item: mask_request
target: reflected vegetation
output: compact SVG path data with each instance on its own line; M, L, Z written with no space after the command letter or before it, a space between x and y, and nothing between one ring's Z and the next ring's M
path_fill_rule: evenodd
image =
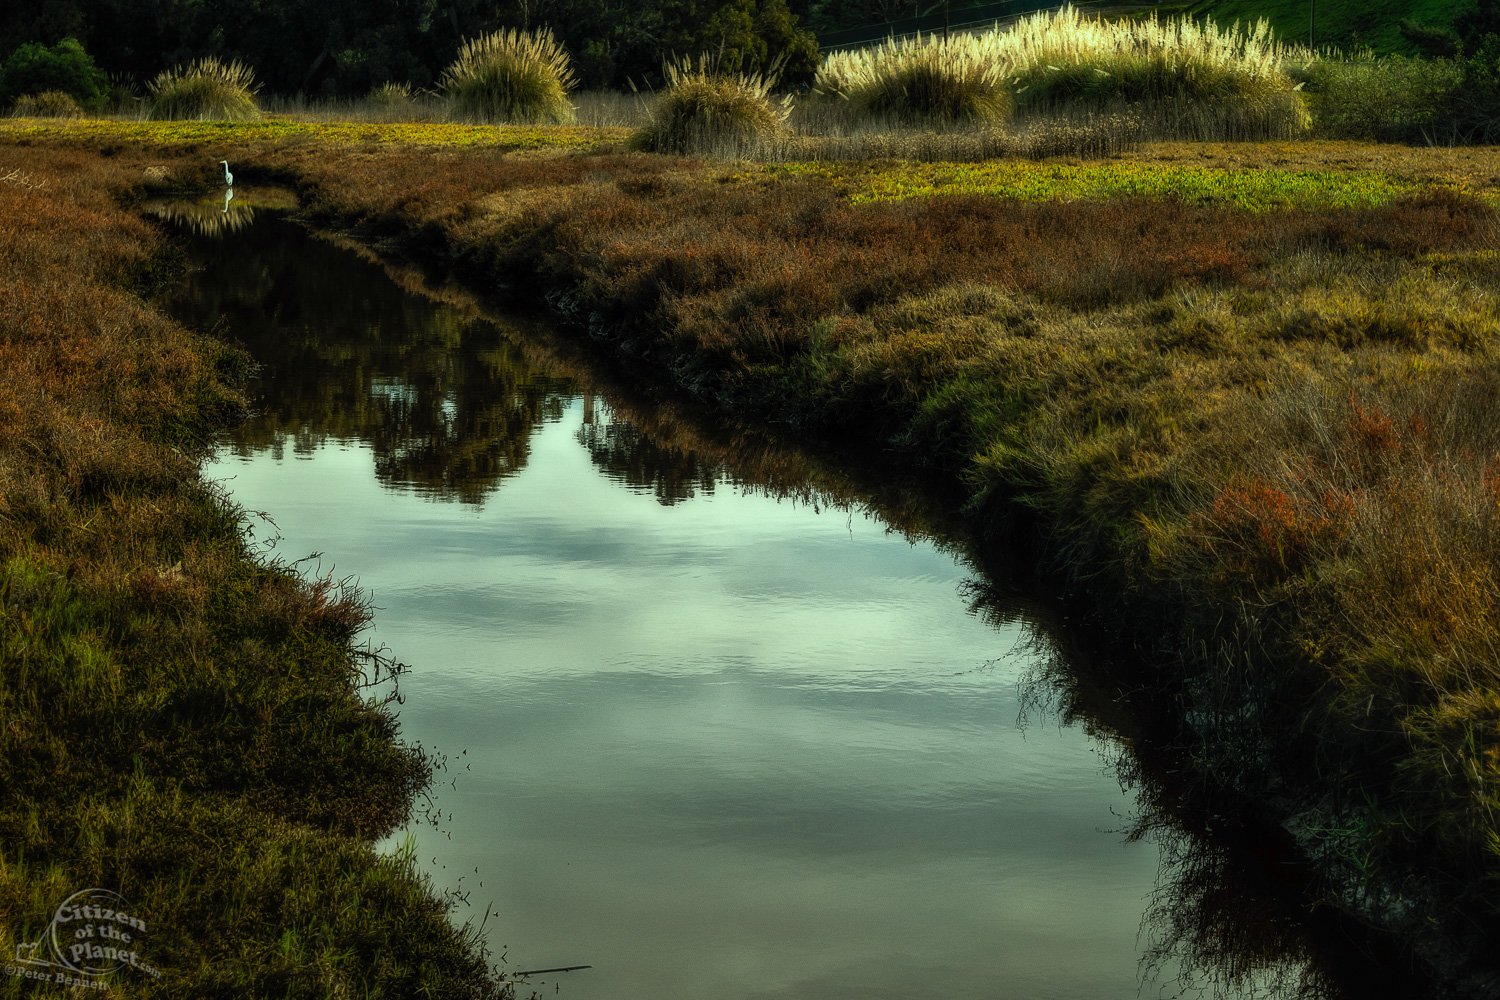
M526 464L533 428L542 421L557 419L573 390L569 379L535 368L495 325L451 305L411 295L394 285L377 265L311 236L289 220L269 219L233 240L197 246L192 254L202 266L165 301L167 308L190 325L216 330L247 348L261 370L251 388L253 415L232 437L232 446L240 455L263 451L308 456L329 440L367 443L374 453L377 478L388 487L413 490L429 497L477 504Z
M709 431L668 407L636 405L626 393L604 391L570 363L544 358L533 342L516 341L472 310L403 292L377 264L315 238L285 219L256 218L252 207L152 210L196 233L193 254L202 266L164 303L180 319L243 343L263 370L254 390L256 413L231 439L236 453L308 456L329 441L359 441L371 447L380 483L435 499L480 505L527 464L534 433L581 394L585 413L576 437L596 468L613 481L670 507L726 487L871 512L896 531L966 554L954 521L931 498L896 484L874 484L743 432ZM1122 838L1148 838L1161 848L1162 871L1140 926L1142 996L1341 997L1406 991L1401 969L1371 959L1367 939L1332 915L1305 912L1305 877L1288 846L1241 820L1230 821L1203 790L1181 784L1179 763L1141 736L1132 700L1065 643L1068 630L1051 604L976 581L970 594L973 612L999 625L1025 619L1042 654L1022 693L1033 719L1080 726L1105 750L1122 785L1135 790L1138 813L1122 819Z
M145 214L202 239L217 240L248 231L263 213L280 213L294 206L295 199L291 192L274 188L242 190L226 187L222 192L195 199L154 199L142 205Z
M1164 713L1145 690L1123 688L1110 670L1108 651L1082 650L1057 615L1017 594L977 581L968 587L971 610L992 621L1025 621L1035 665L1022 682L1022 705L1027 724L1079 725L1097 741L1113 774L1134 799L1134 811L1122 817L1119 832L1127 842L1146 840L1159 847L1159 869L1155 888L1142 913L1139 933L1141 994L1238 1000L1347 1000L1377 996L1427 997L1430 987L1392 943L1352 918L1326 907L1309 907L1316 877L1289 836L1224 790L1204 786L1172 741L1162 739L1163 723L1141 721Z
M608 477L634 491L652 495L663 505L670 506L702 494L710 496L725 473L723 465L701 459L695 450L669 447L660 444L630 423L618 417L612 408L589 391L585 391L583 424L576 437L595 465Z

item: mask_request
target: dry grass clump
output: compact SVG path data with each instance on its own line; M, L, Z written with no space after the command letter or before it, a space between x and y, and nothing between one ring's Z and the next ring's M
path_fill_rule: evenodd
M260 114L255 98L258 88L251 68L237 60L225 63L211 56L187 65L162 72L149 83L147 117L153 120L186 120L247 121L257 119Z
M567 97L575 82L569 55L548 28L530 32L507 28L463 43L456 60L444 71L439 85L448 98L453 119L481 123L519 122L564 124L573 121L574 111Z
M389 111L400 111L410 108L413 104L413 89L409 83L392 81L388 81L372 89L367 98L368 102L376 108Z
M1297 86L1282 69L1293 53L1274 39L1264 21L1247 30L1190 19L1103 20L1068 6L1054 12L1039 12L1006 29L977 34L892 40L868 49L829 54L820 68L815 85L820 93L847 100L859 113L903 121L948 122L1003 120L1014 112L1034 116L1065 110L1106 110L1129 104L1137 117L1153 119L1159 132L1181 136L1247 138L1292 136L1307 130L1310 120Z
M342 112L337 120L349 121L362 120L385 122L406 122L419 120L432 115L432 109L423 105L432 103L429 95L418 95L408 82L389 81L373 88L362 102L346 109L336 109L335 114ZM434 120L441 120L443 116L440 112Z
M821 94L848 102L857 116L906 124L995 123L1007 120L1013 108L1007 81L1012 71L1006 56L1000 52L996 34L978 36L957 35L950 38L933 35L888 40L874 47L830 53L819 68L813 87Z
M780 135L790 110L790 99L775 99L771 93L776 83L776 72L725 72L714 57L707 54L675 60L664 66L666 84L647 111L647 121L631 140L636 147L654 152L742 154Z
M85 116L84 110L75 98L66 92L53 90L18 97L14 103L11 113L13 117L57 118L80 118Z
M1248 29L1218 27L1213 21L1185 18L1108 21L1087 17L1071 6L1027 17L1000 36L995 48L1014 65L1017 104L1025 110L1043 110L1060 105L1103 106L1118 102L1158 105L1164 115L1178 115L1176 134L1214 134L1203 128L1217 122L1219 134L1239 138L1288 136L1305 132L1310 122L1303 99L1283 69L1291 51L1274 39L1265 20ZM1191 127L1190 111L1202 116L1198 130Z

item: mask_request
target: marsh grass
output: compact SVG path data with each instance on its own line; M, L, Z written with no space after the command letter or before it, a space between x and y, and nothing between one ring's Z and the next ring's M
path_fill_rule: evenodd
M1095 613L1111 648L1150 650L1142 671L1125 677L1183 720L1181 739L1203 780L1238 797L1327 806L1310 853L1351 862L1363 881L1329 880L1328 897L1344 907L1396 885L1422 887L1416 905L1358 911L1417 936L1440 926L1490 942L1500 930L1500 853L1496 853L1496 550L1500 471L1492 409L1500 334L1500 250L1493 151L1409 150L1332 143L1170 144L1112 163L718 165L598 149L585 156L497 157L487 150L382 147L379 158L338 138L282 144L265 137L247 153L265 170L295 177L317 217L462 268L473 282L547 300L638 380L725 417L878 457L881 470L924 473L962 491L977 536L1022 538L1054 577ZM96 455L91 437L48 428L26 395L0 426L33 429L37 455L57 454L65 482L98 483L102 469L127 467L128 447ZM90 678L66 696L79 705L113 685L108 663L94 658ZM9 493L43 505L55 487L22 469ZM59 150L43 184L90 157ZM170 594L175 552L146 564ZM66 603L49 616L75 622L79 612Z
M715 55L705 54L671 60L664 67L665 85L647 106L645 123L632 138L632 146L653 152L702 153L728 159L742 155L780 137L790 110L790 99L771 96L777 80L775 67L766 72L724 71Z
M11 111L12 117L61 118L83 118L86 112L73 96L63 91L45 91L40 93L20 96L14 102Z
M452 117L460 121L482 123L570 123L573 119L573 109L567 97L575 82L569 55L548 29L528 32L515 29L505 29L464 42L455 61L446 68L438 84L450 103Z
M162 72L148 84L147 118L158 120L254 121L261 114L254 98L258 88L251 68L237 60L226 63L210 56L187 65Z
M1012 112L1012 97L1007 83L1012 70L1008 59L1002 52L998 34L981 35L925 36L920 34L906 39L889 39L874 47L828 54L819 68L813 87L824 96L848 102L857 116L906 124L944 124L967 123L990 125L1004 122Z

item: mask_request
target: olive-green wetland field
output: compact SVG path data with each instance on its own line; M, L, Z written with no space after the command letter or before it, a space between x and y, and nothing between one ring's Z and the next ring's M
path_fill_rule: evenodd
M409 853L383 857L372 845L410 818L434 764L398 739L381 657L359 646L370 612L356 591L264 559L243 515L198 476L214 434L240 415L248 358L204 332L183 330L148 301L183 266L169 234L140 217L148 198L217 191L226 158L242 191L289 187L307 224L446 272L496 304L550 311L562 328L647 391L870 467L924 479L960 497L971 536L997 553L1034 560L1042 583L1088 614L1088 634L1160 708L1202 785L1281 819L1318 869L1322 903L1355 914L1479 994L1483 965L1500 933L1500 147L1395 146L1335 139L1082 142L1075 152L943 157L969 140L925 132L918 159L879 139L834 155L687 156L649 152L622 126L335 122L285 116L241 123L10 119L0 126L0 788L0 950L35 940L68 892L107 885L151 917L145 954L161 978L125 968L110 987L123 996L498 997L513 988L488 969L474 928L455 929Z

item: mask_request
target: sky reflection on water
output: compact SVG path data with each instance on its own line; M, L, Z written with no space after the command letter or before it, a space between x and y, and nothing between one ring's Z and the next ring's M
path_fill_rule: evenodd
M1042 716L1023 726L1023 691L1037 680L1024 622L995 625L969 610L968 569L926 541L912 543L873 517L798 486L800 458L763 453L731 460L644 433L576 377L542 366L492 324L399 290L378 267L271 218L197 251L204 264L167 303L183 320L241 341L266 368L255 388L258 410L206 469L246 509L270 514L279 557L317 573L354 576L379 607L371 640L414 668L402 681L404 735L447 757L432 800L440 822L412 830L438 885L466 892L473 916L491 906L490 939L512 969L592 964L555 982L571 1000L822 998L1081 998L1193 996L1169 959L1159 981L1141 982L1142 918L1158 885L1158 846L1123 838L1141 802L1120 788L1112 743ZM1193 913L1198 898L1224 905L1212 885L1169 897L1185 925L1239 926L1237 912ZM1254 962L1250 971L1213 996L1259 996Z
M247 507L274 509L288 557L321 549L326 571L356 574L380 607L376 637L416 669L403 681L405 733L448 753L456 787L441 789L442 831L420 833L423 857L437 857L445 880L464 872L472 904L495 902L500 939L519 968L592 963L563 982L567 997L971 996L1093 997L1135 995L1138 921L1157 868L1153 846L1121 844L1121 816L1131 805L1081 732L1045 724L1018 729L1018 683L1029 662L1016 631L1000 634L967 612L958 589L966 574L948 555L890 534L868 517L722 490L667 507L602 475L577 442L581 402L535 433L527 466L477 510L378 486L366 447L325 444L311 462L227 456L212 469Z

